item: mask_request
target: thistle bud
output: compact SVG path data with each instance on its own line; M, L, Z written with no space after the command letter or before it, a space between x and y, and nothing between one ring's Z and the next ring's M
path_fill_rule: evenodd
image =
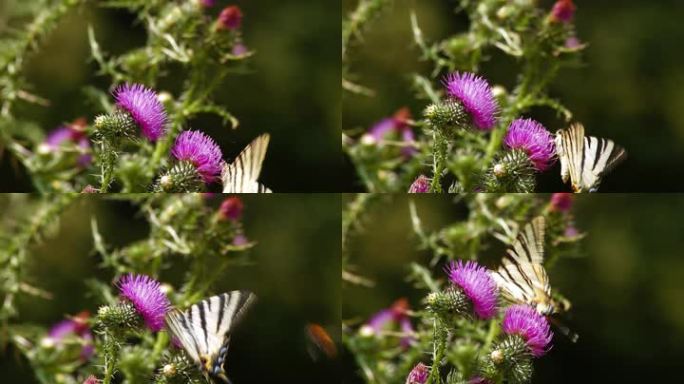
M455 129L466 126L466 114L462 104L457 101L452 99L448 99L439 103L428 106L424 112L424 116L432 127L447 133Z
M128 328L138 328L141 324L141 318L132 304L127 302L124 302L113 305L105 306L100 307L98 311L98 321L107 328L111 330L120 330Z
M521 149L514 149L506 152L502 157L495 161L491 169L486 176L485 182L488 192L530 192L534 190L536 184L535 179L535 169L533 165L525 151Z
M192 163L188 161L180 161L173 166L168 172L159 178L157 190L168 193L189 193L202 191L204 186L202 179L200 174Z

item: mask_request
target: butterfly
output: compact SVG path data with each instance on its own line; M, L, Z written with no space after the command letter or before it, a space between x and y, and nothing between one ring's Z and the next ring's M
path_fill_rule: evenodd
M557 151L561 166L561 176L564 183L570 179L574 192L596 192L604 175L626 158L626 150L608 139L585 136L583 124L573 124L567 129L558 131L555 139Z
M244 291L233 291L212 297L193 305L185 311L174 310L167 314L166 323L171 335L175 337L192 360L199 365L206 380L212 383L230 383L225 372L225 362L232 330L256 299L254 294Z
M222 171L223 193L271 193L272 191L257 181L259 176L266 153L270 136L267 134L262 134L256 138L246 147L242 151L232 163L228 164L224 164Z
M545 221L544 217L539 216L526 225L518 235L511 248L507 250L507 255L503 258L501 266L492 274L505 299L511 302L528 304L535 308L541 315L549 315L556 312L557 306L551 295L551 289L547 273L543 265Z

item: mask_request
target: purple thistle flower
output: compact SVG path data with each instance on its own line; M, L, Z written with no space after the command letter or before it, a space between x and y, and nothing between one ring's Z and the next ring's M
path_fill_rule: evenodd
M233 221L236 221L240 219L243 213L244 205L241 199L235 195L224 200L221 204L219 208L219 217L225 220L225 219Z
M83 361L87 360L94 355L94 351L93 336L87 323L90 315L88 311L84 311L72 317L61 321L53 326L48 333L48 338L56 344L60 344L64 338L73 335L77 336L84 341L80 356Z
M200 0L200 5L201 5L206 8L209 8L214 6L216 1L214 0Z
M461 260L456 263L452 261L446 269L448 275L451 282L462 290L467 297L471 300L475 314L482 319L488 319L495 315L497 310L498 292L496 283L489 273L486 268L479 265L473 261L469 261L464 264Z
M236 43L233 47L231 51L231 54L238 57L247 54L248 50L247 46L241 43Z
M89 375L83 383L84 384L98 384L98 380L97 379L94 375Z
M471 117L474 124L478 129L486 131L492 129L496 122L496 116L499 107L494 97L490 86L485 79L472 73L465 72L463 73L456 72L446 76L443 81L448 95L458 100Z
M551 210L559 212L568 212L572 207L574 197L572 193L554 193L551 198L550 207L551 205Z
M44 143L48 148L52 150L56 150L59 146L66 142L73 141L77 140L75 133L69 126L61 126L51 131L45 139Z
M407 348L410 346L414 339L414 330L408 315L409 306L408 302L404 297L395 301L390 308L383 309L373 315L366 325L373 333L377 334L388 327L399 326L405 335L400 342L402 347Z
M142 135L151 141L156 141L164 134L167 117L166 113L162 104L154 91L140 84L123 84L114 91L114 96L118 107L128 112L141 130Z
M183 131L177 138L171 153L178 161L187 161L192 163L206 184L213 182L221 173L222 161L222 153L219 147L213 139L199 131Z
M398 110L392 117L388 117L383 119L371 127L367 133L363 136L362 141L371 144L376 144L381 142L391 135L398 135L404 144L401 151L402 156L407 159L411 158L418 150L414 147L415 141L414 133L409 123L411 116L410 110L404 107Z
M223 29L234 30L239 29L241 25L243 16L241 9L237 5L228 6L222 10L218 17L218 27Z
M542 356L548 351L553 335L550 329L550 325L544 316L538 313L535 309L528 305L524 304L519 304L508 307L505 312L502 328L504 332L510 335L519 335L524 339L533 356L538 357Z
M234 238L232 244L235 246L244 246L248 244L250 242L244 234L237 234Z
M571 36L566 39L564 46L568 49L578 49L582 47L582 44L580 40L575 36Z
M409 374L406 380L406 384L423 384L427 381L429 374L429 368L421 362L416 365Z
M423 175L419 175L417 179L412 183L408 191L408 193L429 193L430 183L429 179L425 176Z
M576 10L576 7L572 1L573 0L558 0L554 5L551 12L551 19L556 22L568 23L572 21Z
M122 278L118 284L121 296L129 300L140 314L149 328L153 331L158 331L162 329L164 325L164 318L166 313L170 307L170 303L166 295L162 292L160 283L146 275L140 275L128 274Z
M524 150L530 160L538 171L543 171L549 168L555 160L555 144L553 136L546 129L543 125L531 119L516 119L509 126L504 142L510 149L519 149Z

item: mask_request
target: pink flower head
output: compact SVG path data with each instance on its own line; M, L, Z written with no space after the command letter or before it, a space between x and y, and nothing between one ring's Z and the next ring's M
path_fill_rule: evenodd
M553 335L550 329L550 325L544 316L540 314L531 306L524 304L519 304L508 307L505 311L502 328L505 333L511 335L519 335L524 339L533 356L538 357L542 356L548 351Z
M199 131L183 131L177 138L172 150L172 154L178 161L187 161L192 163L206 184L212 183L221 174L222 158L222 153L219 147L213 139Z
M555 144L553 136L547 131L543 125L531 119L516 119L509 126L504 142L510 149L520 149L526 152L529 159L538 171L543 171L549 168L555 160Z
M248 47L241 43L236 43L233 47L231 51L231 54L235 56L242 56L248 53Z
M430 183L429 179L425 176L424 175L420 175L411 185L408 191L408 193L429 193Z
M145 275L140 275L128 274L122 278L118 285L121 296L130 301L144 320L147 326L153 331L160 331L164 325L164 318L166 313L170 307L170 303L166 295L161 291L161 287L159 282Z
M473 261L469 261L465 263L459 260L457 263L451 262L446 269L448 275L451 282L462 290L467 297L471 300L475 314L482 319L487 319L493 317L497 311L498 292L496 283L489 273L486 268L479 265Z
M230 30L235 30L240 28L242 21L243 15L241 10L237 5L232 5L223 9L219 15L218 20L218 27Z
M556 22L568 23L572 21L576 10L576 7L572 1L573 0L558 0L554 5L551 12L551 19Z
M233 221L239 220L241 218L244 207L242 200L238 196L233 196L224 200L221 205L219 209L219 214L221 218Z
M402 332L406 334L401 340L401 347L408 348L413 341L413 334L414 330L408 314L409 309L409 303L404 297L395 301L390 308L383 309L371 317L367 324L372 330L376 334L389 327L395 326L399 326Z
M165 110L154 91L140 84L123 84L114 90L114 96L118 107L128 112L141 130L141 134L151 141L156 141L164 134L167 117Z
M446 76L443 81L448 95L460 102L465 110L471 117L473 124L479 129L485 131L491 130L496 122L496 117L499 107L494 97L490 86L485 79L472 73L464 72L465 73L456 72Z
M64 338L69 336L74 335L82 339L84 342L81 352L81 359L85 361L91 358L94 353L93 336L88 325L88 319L90 315L88 311L83 311L78 314L70 318L61 321L53 326L48 333L48 338L57 344L61 343Z
M203 7L208 8L215 6L216 0L200 0L200 3Z
M98 384L98 380L97 379L94 375L89 375L83 383L84 384Z
M551 205L551 210L559 212L568 212L572 208L572 204L574 199L573 193L554 193L551 198L550 207Z
M91 147L90 142L86 134L87 122L84 118L79 118L70 124L64 125L57 128L50 132L43 142L48 149L52 151L56 151L61 146L67 143L75 144L81 149L83 154L77 160L78 165L82 168L87 168L92 161L92 155L90 152Z
M417 151L414 146L415 140L413 131L409 123L411 119L411 114L409 109L405 107L400 109L391 117L383 119L370 128L366 135L374 144L385 140L388 136L393 135L399 136L400 140L402 140L404 145L401 150L401 152L404 158L411 158Z
M422 384L426 383L429 375L429 368L421 362L416 365L409 374L406 380L406 384Z

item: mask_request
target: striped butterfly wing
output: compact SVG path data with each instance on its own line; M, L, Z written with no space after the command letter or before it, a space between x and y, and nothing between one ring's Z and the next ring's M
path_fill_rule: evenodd
M217 357L223 360L227 351L227 346L231 331L242 318L247 310L252 305L256 298L254 294L244 291L232 291L211 297L191 306L190 308L183 312L176 310L166 315L166 323L172 335L176 337L184 349L193 360L200 365L204 364L203 360L209 360Z
M582 165L584 157L584 128L582 124L577 123L572 125L567 129L559 131L556 136L556 147L561 166L561 176L564 183L570 179L574 190L577 191L582 173Z
M528 223L518 235L507 255L502 259L502 264L497 271L493 273L493 277L502 291L504 298L510 302L530 304L543 314L550 314L553 310L551 295L551 290L547 274L543 266L545 219L540 216Z
M569 129L559 131L556 137L556 145L561 165L561 176L564 182L571 181L572 187L575 192L596 192L603 176L626 158L626 150L608 139L585 136L584 127L580 124L573 124Z
M589 136L584 138L584 160L582 172L581 186L583 190L587 190L591 192L597 191L602 177L627 157L625 149L620 146L615 144L612 140L602 138L598 138Z
M270 136L267 134L262 134L252 141L238 156L231 164L225 164L222 171L223 193L270 193L272 191L257 181L259 177L268 146Z

